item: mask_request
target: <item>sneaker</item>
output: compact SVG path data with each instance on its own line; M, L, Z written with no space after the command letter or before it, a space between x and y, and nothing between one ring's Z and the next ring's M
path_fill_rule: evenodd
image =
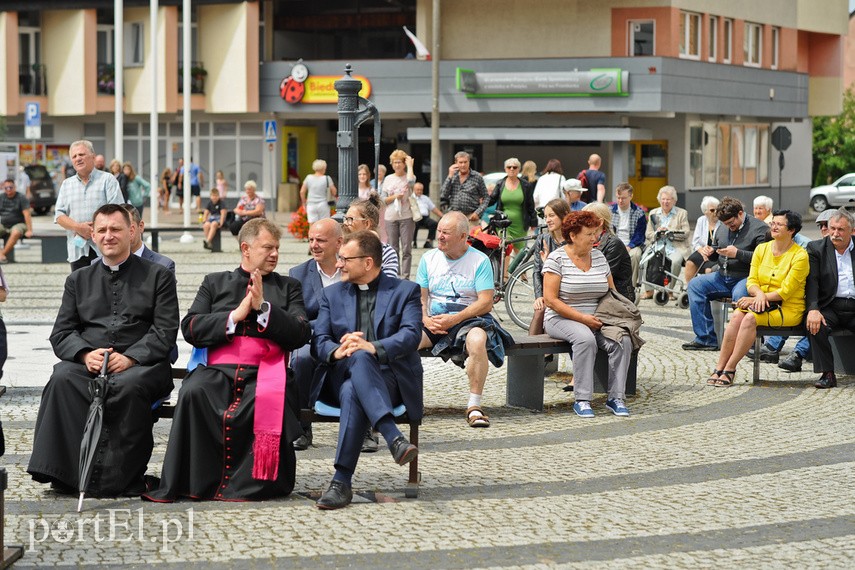
M573 406L574 412L579 416L585 418L591 418L596 417L591 407L590 402L586 401L576 401Z
M614 415L624 417L628 417L630 414L622 399L610 399L606 401L606 407L613 412Z
M803 359L797 353L793 352L785 359L778 364L779 368L786 370L790 372L801 372Z

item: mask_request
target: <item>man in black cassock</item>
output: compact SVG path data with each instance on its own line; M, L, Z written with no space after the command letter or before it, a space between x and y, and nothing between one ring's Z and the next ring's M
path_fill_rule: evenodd
M93 218L93 238L103 256L101 262L72 272L66 280L62 302L50 339L55 353L60 360L43 392L35 429L33 451L27 470L37 482L49 483L59 492L77 493L79 482L79 452L85 422L92 397L89 392L89 379L100 374L105 352L109 352L108 371L109 376L102 433L86 494L96 496L139 495L145 490L143 479L153 446L151 405L169 393L173 386L168 355L176 339L179 318L175 279L169 269L131 255L130 246L134 231L128 212L116 204L107 204L97 210Z
M258 500L287 495L293 490L295 478L295 453L291 443L302 433L298 421L297 390L284 388L287 353L305 344L311 336L299 281L276 273L281 230L272 222L261 218L246 222L239 234L241 265L232 272L213 273L206 276L188 313L182 321L183 336L191 345L208 350L208 364L198 366L184 380L180 389L159 487L143 496L147 500L169 502L182 497L217 500Z

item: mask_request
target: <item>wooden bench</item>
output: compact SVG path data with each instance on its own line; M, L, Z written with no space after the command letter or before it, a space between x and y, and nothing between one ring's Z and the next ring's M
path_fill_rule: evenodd
M544 334L532 336L514 336L515 343L506 350L507 361L506 366L506 399L509 406L522 407L537 411L543 411L544 398L545 354L572 353L572 346L567 342L555 339ZM594 392L607 392L608 380L608 357L604 350L598 350L594 371ZM637 361L637 351L633 351L631 358L625 389L627 395L636 395ZM420 351L421 357L435 357L428 348Z
M145 231L151 234L151 249L156 252L159 252L160 236L161 233L178 233L202 231L203 227L199 224L198 226L176 227L159 227L155 228L149 227L145 227ZM211 252L221 252L221 238L222 228L216 232L211 242Z
M829 333L835 362L835 373L844 375L849 374L855 374L855 345L852 341L855 337L855 333L848 330L837 330ZM760 350L765 336L798 337L806 336L807 332L803 324L793 327L768 327L758 326L754 346L753 369L753 384L760 383ZM840 350L842 344L844 349Z
M405 488L405 497L410 498L418 498L421 475L418 469L418 457L409 464L408 481ZM301 409L300 414L300 422L305 423L338 423L340 419L336 416L318 414L312 409ZM408 414L395 416L395 424L409 424L409 441L414 445L418 446L420 420L409 420ZM161 402L153 408L152 413L155 421L162 418L173 419L175 410L175 402L167 400ZM186 368L172 367L171 371L173 379L181 380L186 376L187 372Z

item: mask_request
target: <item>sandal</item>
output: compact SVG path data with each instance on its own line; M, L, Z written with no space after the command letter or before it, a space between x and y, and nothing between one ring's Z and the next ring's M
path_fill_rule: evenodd
M483 428L490 427L489 417L483 414L482 409L478 406L470 406L466 412L468 426L475 428ZM481 415L471 415L476 411Z
M715 386L717 381L718 381L723 373L723 371L721 370L714 370L713 372L707 380L707 385Z
M733 385L734 381L735 374L735 370L731 371L723 370L720 377L715 384L716 387L729 387Z

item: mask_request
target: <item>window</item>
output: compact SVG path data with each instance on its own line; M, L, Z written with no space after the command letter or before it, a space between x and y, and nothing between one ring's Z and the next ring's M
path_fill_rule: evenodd
M732 59L732 52L733 20L729 19L725 19L723 22L724 26L723 33L723 52L722 61L725 63L731 63Z
M144 63L144 26L142 22L125 23L124 38L124 52L125 66L132 67L142 66Z
M759 67L762 63L762 25L754 23L745 22L744 33L744 65Z
M655 25L654 21L629 21L629 53L633 56L651 56L655 54L655 46L654 42L655 36Z
M774 26L771 31L772 33L772 41L770 59L771 57L771 69L777 69L779 64L780 34L780 28Z
M696 13L682 12L680 23L680 57L696 59L700 59L700 49L701 41L700 37L701 31L701 15Z
M694 187L699 188L705 187L709 188L735 186L769 185L769 124L743 124L704 122L690 124L690 179Z
M100 65L105 64L113 64L114 48L114 26L110 25L99 24L97 27L97 63Z
M709 51L708 56L708 61L714 62L717 60L718 36L718 19L714 16L709 16L709 32L708 39L709 43L708 47Z

